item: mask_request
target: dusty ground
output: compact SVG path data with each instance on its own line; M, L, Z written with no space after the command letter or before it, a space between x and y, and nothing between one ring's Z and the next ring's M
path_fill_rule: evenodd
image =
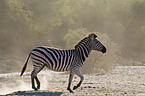
M40 72L39 76L41 84L41 90L36 92L31 89L30 78L29 72L22 77L20 78L18 75L18 73L4 74L0 74L0 86L1 84L0 91L1 89L0 94L6 95L4 94L23 95L27 96L25 95L31 96L29 95L38 96L42 95L45 96L61 96L76 95L74 96L80 95L84 95L82 96L89 95L108 96L145 96L145 66L118 66L113 72L103 75L98 75L94 74L84 75L85 79L83 83L80 88L76 89L74 92L74 94L70 93L66 90L68 81L68 75L62 75L62 73L55 73L50 71L46 71ZM76 75L73 80L73 82L72 87L78 83L79 79Z

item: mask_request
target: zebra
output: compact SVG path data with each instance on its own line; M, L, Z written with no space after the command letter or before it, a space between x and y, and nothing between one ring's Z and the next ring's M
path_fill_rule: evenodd
M80 80L76 87L75 85L73 88L73 90L77 89L82 83L84 79L84 77L79 69L81 67L82 67L84 62L89 55L92 50L96 50L102 52L102 53L106 53L106 48L100 41L96 39L97 37L98 36L94 33L91 33L80 41L79 43L75 45L75 48L67 50L68 49L61 49L53 48L45 46L35 47L37 48L32 49L32 50L29 55L22 69L20 76L24 75L23 74L26 69L29 58L30 56L34 67L33 71L31 73L31 77L32 89L36 90L40 89L40 82L37 76L37 75L45 66L49 69L51 70L60 72L65 71L70 71L69 79L67 89L70 93L73 93L72 89L71 91L71 86L72 80L74 75L76 75L80 77ZM35 86L35 80L37 84L37 89Z

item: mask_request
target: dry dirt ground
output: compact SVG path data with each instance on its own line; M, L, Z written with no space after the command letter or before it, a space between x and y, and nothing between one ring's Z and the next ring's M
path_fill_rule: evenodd
M104 75L88 74L84 75L85 79L80 88L74 90L74 94L70 93L66 90L67 88L68 79L69 75L65 75L61 73L57 73L50 71L42 71L38 76L40 80L41 84L41 89L38 91L34 91L31 89L30 72L29 72L22 77L19 77L18 74L20 73L0 74L0 94L6 95L19 95L32 96L30 95L37 96L69 96L67 95L76 96L85 96L89 95L94 96L145 96L145 66L119 66L112 72ZM73 83L71 87L72 87L78 83L79 79L79 77L75 76L73 80Z

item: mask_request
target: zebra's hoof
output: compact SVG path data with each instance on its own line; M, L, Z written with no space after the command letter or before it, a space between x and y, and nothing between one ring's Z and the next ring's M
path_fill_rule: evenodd
M37 86L37 90L40 89L40 86Z
M74 92L73 91L69 92L74 94Z
M38 91L37 87L36 89L35 87L34 91Z
M70 93L74 93L71 89L67 89Z
M78 86L74 86L73 89L74 90L78 88Z
M71 90L69 90L70 93L75 93Z
M38 91L39 90L35 87L33 87L34 91Z

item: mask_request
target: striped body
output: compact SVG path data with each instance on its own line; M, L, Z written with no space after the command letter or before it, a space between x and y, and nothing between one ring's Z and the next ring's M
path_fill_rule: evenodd
M75 50L71 49L73 50L60 50L52 48L45 46L40 46L42 47L38 47L32 50L30 54L31 54L32 61L33 63L36 68L41 66L46 65L48 69L49 68L50 70L57 71L66 71L70 70L70 66L73 62L75 60L74 56Z

